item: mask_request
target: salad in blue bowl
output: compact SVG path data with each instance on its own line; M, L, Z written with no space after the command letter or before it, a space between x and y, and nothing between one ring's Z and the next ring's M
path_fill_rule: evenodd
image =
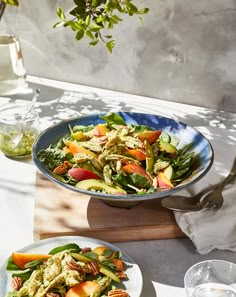
M61 122L43 131L36 140L33 147L33 160L40 171L48 178L63 187L101 199L108 204L115 206L128 205L134 205L144 200L153 199L167 196L196 182L204 176L211 167L213 160L213 149L208 140L197 130L185 124L169 118L149 114L126 112L112 112L79 117Z

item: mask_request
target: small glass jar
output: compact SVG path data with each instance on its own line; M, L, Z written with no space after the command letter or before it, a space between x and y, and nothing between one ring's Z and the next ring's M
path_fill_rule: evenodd
M28 110L30 103L26 104L26 103L10 103L4 105L0 107L0 150L4 154L9 157L16 158L20 158L30 156L32 151L32 147L35 140L39 133L39 116L37 112L33 106L30 110Z

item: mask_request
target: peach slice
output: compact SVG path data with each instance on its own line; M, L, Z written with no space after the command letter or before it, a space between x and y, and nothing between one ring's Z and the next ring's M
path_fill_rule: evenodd
M100 287L100 286L97 282L93 281L85 281L76 285L69 289L65 296L66 297L89 297L94 291Z
M149 144L153 144L159 137L161 133L161 130L157 130L153 131L145 131L139 134L139 138L143 141L146 139L149 143Z
M165 172L159 172L157 178L159 187L161 188L165 188L169 189L174 188L174 186L171 182L166 176L164 173Z
M143 151L136 149L128 149L128 153L132 156L139 161L144 161L146 159L146 155Z
M16 265L20 268L24 270L25 268L25 264L31 261L36 260L42 260L40 259L46 260L51 257L51 255L45 254L37 254L19 253L13 252L12 254L12 258L15 265Z
M96 157L96 154L91 151L87 149L86 149L78 144L78 143L71 141L67 141L66 143L66 147L64 147L64 150L68 149L73 156L78 153L84 153L90 155L94 157Z
M145 169L144 169L140 166L136 164L126 164L128 165L124 165L122 168L124 171L130 174L135 173L140 175L144 177L149 180L150 184L152 184L152 179L147 173Z
M108 131L109 133L109 129L108 129L106 124L99 124L94 128L93 133L93 135L96 136L100 137L101 136L105 136Z
M73 178L78 181L90 179L100 179L100 177L94 173L86 169L80 168L72 168L68 170L68 174Z

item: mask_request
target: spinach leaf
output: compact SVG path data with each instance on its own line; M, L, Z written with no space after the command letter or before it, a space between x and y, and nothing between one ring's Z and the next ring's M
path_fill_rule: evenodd
M33 260L25 264L25 268L31 268L29 269L35 268L39 265L43 263L45 261L43 260Z
M17 276L22 278L23 281L25 281L29 279L33 271L33 269L28 269L21 271L17 271L12 274L12 278L13 277Z
M77 131L85 132L92 131L90 130L94 129L95 126L93 125L83 126L85 125L77 125L73 127L72 130L74 132L79 132Z
M13 259L11 255L8 259L7 265L6 266L6 270L19 270L20 269L13 261Z
M113 181L114 181L120 185L126 187L128 186L128 184L132 183L131 178L130 180L129 176L127 176L121 173L119 173L113 176L112 177Z
M136 132L150 131L154 130L153 129L147 126L143 125L131 125L132 129L131 128L131 133Z
M60 164L64 162L65 158L65 157L64 153L60 150L51 147L47 148L47 149L39 151L38 154L39 159L49 170L53 171L53 169L60 165Z
M78 245L74 243L69 243L71 244L67 244L62 246L57 247L53 249L47 254L52 255L53 255L63 251L68 250L79 253L81 250L81 249Z
M119 115L115 113L111 112L112 113L108 113L105 115L100 117L105 120L109 128L112 128L113 125L126 125L126 124L123 118Z
M135 173L134 173L130 175L130 177L132 181L135 186L141 189L146 188L144 189L148 189L152 186L151 185L148 179L145 177Z

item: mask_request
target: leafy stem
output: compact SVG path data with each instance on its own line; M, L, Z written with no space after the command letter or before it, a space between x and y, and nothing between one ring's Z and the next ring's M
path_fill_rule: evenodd
M110 30L116 25L123 21L120 15L125 14L130 16L137 15L142 15L148 13L149 9L145 8L139 9L133 2L133 0L74 0L75 6L69 13L69 17L67 17L62 7L57 8L57 14L60 20L60 21L53 25L54 28L62 25L65 27L70 27L75 33L75 37L77 41L81 40L82 38L86 37L90 40L89 45L94 47L100 41L104 43L109 52L113 52L112 51L115 45L115 41L112 35L106 33Z
M112 35L107 33L123 20L120 16L121 14L130 16L139 15L140 20L142 21L141 15L148 13L149 9L145 8L140 9L132 2L135 0L73 0L75 7L69 12L69 16L66 15L62 7L57 8L57 16L59 17L60 21L53 25L54 28L60 26L68 27L74 31L76 40L79 41L85 37L89 39L89 45L93 46L97 45L99 41L103 42L110 53L115 46L115 40ZM18 6L19 4L19 0L0 0L0 21L4 12L6 4Z

